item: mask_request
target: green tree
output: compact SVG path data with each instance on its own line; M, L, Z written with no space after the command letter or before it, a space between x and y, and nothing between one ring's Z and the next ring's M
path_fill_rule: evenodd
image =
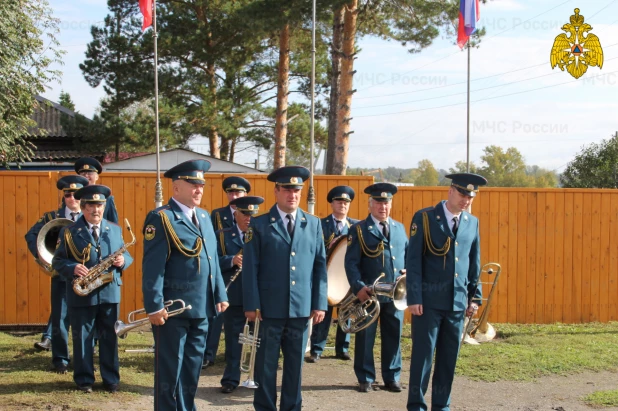
M526 173L532 180L533 186L539 188L550 188L558 186L558 177L555 171L542 168L536 165L526 166Z
M56 37L59 32L59 20L52 17L52 11L47 0L0 1L0 164L5 165L11 162L19 163L28 160L33 153L31 145L25 140L25 136L31 133L29 129L37 125L31 118L37 103L35 96L44 92L46 84L59 80L60 71L50 68L55 64L61 64L61 58L64 52L59 49L59 43Z
M437 170L429 159L424 159L418 162L417 174L414 180L415 186L439 186L439 174Z
M560 179L563 187L572 188L618 188L618 131L609 139L604 139L599 143L594 143L583 147L581 152L568 164Z
M488 185L500 187L525 187L529 186L529 179L526 173L526 166L523 155L514 147L509 148L505 151L499 146L492 145L485 148L481 160L485 165L480 167L478 171L482 175L488 180Z
M62 106L70 110L75 112L76 111L76 107L74 103L71 98L70 94L61 90L58 103Z
M102 85L107 96L101 102L101 110L95 121L100 134L94 139L96 144L104 148L113 147L117 160L121 146L128 137L126 133L127 126L121 116L122 110L152 94L154 81L153 66L149 53L153 46L141 34L137 2L130 0L108 0L108 7L111 13L105 17L103 27L91 26L92 41L87 45L86 58L80 66L86 80L93 88Z

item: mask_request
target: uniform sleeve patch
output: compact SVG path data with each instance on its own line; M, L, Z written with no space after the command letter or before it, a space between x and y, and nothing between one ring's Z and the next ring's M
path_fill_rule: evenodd
M416 223L413 223L411 226L410 233L410 237L412 237L416 235L418 227L417 227Z
M145 240L149 241L154 239L155 238L156 228L152 225L147 225L145 229Z
M253 231L251 227L250 227L246 230L244 241L245 239L245 244L250 242L252 240L253 236Z
M352 243L352 235L348 235L347 242L347 246L349 247Z

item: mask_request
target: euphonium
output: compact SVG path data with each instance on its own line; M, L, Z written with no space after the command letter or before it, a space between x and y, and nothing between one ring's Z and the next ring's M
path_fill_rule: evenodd
M242 344L241 360L240 371L249 373L247 379L243 382L240 385L246 388L257 389L258 385L254 380L254 371L257 348L259 348L260 344L259 332L260 322L259 318L256 315L254 330L252 334L250 330L249 320L247 320L242 333L239 334L239 343Z
M89 270L88 274L82 277L76 278L73 282L73 291L80 296L86 296L96 289L112 281L113 279L113 272L107 272L112 265L115 259L126 251L131 246L136 243L136 238L127 219L125 219L125 223L127 230L131 233L132 239L131 243L126 243L116 251L101 261Z
M380 312L380 305L377 296L384 296L392 299L397 309L402 310L407 307L406 277L404 269L402 274L394 283L377 283L381 278L385 276L383 273L376 279L371 287L371 298L363 302L350 290L347 295L338 307L338 323L342 330L347 333L356 333L366 328L378 319ZM351 322L348 326L348 320Z
M54 277L58 274L52 268L51 264L56 247L59 234L62 228L74 223L72 220L64 218L57 218L50 221L42 227L38 235L37 236L36 243L38 258L34 260L45 269L50 276Z
M139 320L135 320L135 315L146 313L145 308L130 312L128 315L127 323L122 322L121 320L117 320L114 327L115 332L118 338L125 339L129 331L131 331L145 325L150 322L148 317ZM182 307L168 312L168 317L174 316L192 308L191 304L186 306L184 301L180 299L175 300L169 300L164 303L164 308L170 307L172 304L179 303Z

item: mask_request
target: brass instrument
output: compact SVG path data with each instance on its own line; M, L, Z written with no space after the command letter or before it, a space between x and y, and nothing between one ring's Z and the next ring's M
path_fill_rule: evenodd
M496 335L496 330L488 321L489 312L501 273L501 266L497 263L490 262L482 266L481 273L485 272L489 275L495 274L493 282L478 282L481 284L493 284L487 298L482 298L482 301L486 301L484 309L482 313L478 319L469 319L469 325L466 326L466 331L471 330L469 333L464 332L462 340L469 343L474 344L491 341Z
M403 275L398 278L394 283L377 283L385 274L383 273L376 279L371 287L372 294L369 300L361 302L350 288L347 295L338 307L338 323L342 330L347 333L356 333L366 328L378 319L380 312L380 305L377 296L384 296L392 299L397 309L402 310L407 307L406 275L402 269ZM347 323L350 319L349 327Z
M259 348L261 339L258 337L259 333L260 321L256 315L254 330L252 334L250 330L249 320L247 319L242 333L239 334L239 343L242 344L241 360L240 371L248 373L247 379L240 384L242 387L253 389L257 389L258 385L254 380L254 371L257 348Z
M135 320L135 316L139 314L145 314L146 312L144 308L130 312L128 315L127 324L118 319L116 322L114 328L117 337L123 339L127 337L127 333L151 322L148 317L137 320ZM164 303L164 308L169 307L178 302L182 307L168 312L168 317L174 316L192 308L191 304L186 306L183 300L177 299L179 300L169 300Z
M37 252L38 256L35 260L41 267L45 269L47 274L54 278L58 274L54 269L53 271L51 264L54 254L61 229L73 223L72 220L65 218L57 218L50 221L43 226L37 235L36 244Z
M101 261L89 270L88 274L82 277L76 278L73 282L73 289L76 294L80 296L86 296L96 289L112 281L113 279L113 272L107 272L110 267L112 267L114 260L123 253L131 246L135 244L136 238L127 219L125 219L125 225L128 231L131 233L132 239L131 243L126 243L116 251Z

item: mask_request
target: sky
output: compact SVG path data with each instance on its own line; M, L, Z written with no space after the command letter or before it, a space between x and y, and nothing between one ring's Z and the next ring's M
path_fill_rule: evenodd
M561 172L583 146L609 138L618 131L618 0L588 0L584 2L557 0L494 0L481 5L479 25L488 31L479 48L471 50L470 89L470 161L479 164L485 146L515 147L524 155L526 163ZM356 59L351 129L348 165L354 167L385 168L391 166L403 168L417 167L419 160L428 159L438 168L448 169L458 161L466 161L467 143L467 116L466 103L467 53L455 45L455 36L441 36L420 53L410 54L400 43L368 37L357 41L361 50ZM91 40L90 26L101 24L108 12L105 0L50 0L50 4L60 22L60 44L65 51L62 82L50 84L44 97L57 102L61 90L68 92L81 113L91 118L104 92L101 86L94 89L87 84L78 66L84 60L87 43ZM556 68L552 69L549 59L552 43L577 6L600 40L604 55L603 68L593 67L578 80ZM237 154L236 162L253 164L258 154L253 149ZM192 148L207 155L207 139L197 138L189 143ZM265 167L265 152L261 151L260 166Z

